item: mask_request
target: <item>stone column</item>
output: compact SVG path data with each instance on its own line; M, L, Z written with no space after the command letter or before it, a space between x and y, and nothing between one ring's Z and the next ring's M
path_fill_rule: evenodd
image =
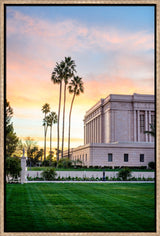
M92 120L92 143L94 143L94 122L93 124L94 120Z
M96 130L95 125L96 127L95 123L95 119L93 120L94 124L93 128L94 130L94 143L96 143Z
M103 124L103 110L101 106L100 122L100 124L101 128L100 126L101 133L101 137L100 142L103 143L103 132L104 134L103 127L104 129Z
M91 143L91 122L89 122L89 143Z
M84 123L84 144L86 144L86 125Z
M149 111L149 129L150 131L151 118L151 111ZM151 142L151 135L149 133L149 142Z
M21 159L21 169L22 167L21 174L21 184L26 183L26 157L24 156L24 152L23 150L23 155Z
M97 120L98 122L98 143L100 143L100 124L99 115L97 119L99 120Z
M95 134L96 138L95 136L96 139L95 141L97 144L97 116L95 119L95 132L96 130Z
M134 110L134 142L138 141L137 140L136 133L136 110Z
M88 126L86 122L86 141L85 145L87 142L87 126Z
M140 119L139 110L137 110L137 124L138 128L137 126L138 130L138 142L140 142Z
M90 143L92 143L92 121L90 121L90 132L91 130L90 135Z
M147 111L145 109L145 131L148 131L148 124ZM145 137L145 141L148 142L148 134L146 132Z
M99 121L100 129L100 143L102 143L102 126L101 128L102 124L101 115L100 113L100 123Z

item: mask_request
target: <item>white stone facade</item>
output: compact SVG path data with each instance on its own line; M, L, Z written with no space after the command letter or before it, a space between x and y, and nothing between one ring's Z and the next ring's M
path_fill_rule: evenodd
M72 149L71 156L73 160L80 159L83 163L83 165L92 166L113 166L111 167L120 166L147 166L149 161L154 161L154 138L150 135L143 132L149 130L150 130L150 124L154 122L155 111L154 95L148 95L137 94L129 95L116 95L112 94L104 99L102 99L91 108L86 114L84 118L84 145L74 149Z
M111 94L106 98L101 100L94 106L88 111L86 113L84 120L84 144L93 143L100 143L125 142L153 142L153 138L149 135L144 133L145 130L149 130L149 125L154 119L154 95L142 95L138 94L128 95L115 95Z

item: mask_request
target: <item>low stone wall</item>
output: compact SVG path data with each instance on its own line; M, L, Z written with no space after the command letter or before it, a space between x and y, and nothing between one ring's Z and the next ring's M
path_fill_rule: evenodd
M96 178L96 177L100 178L103 177L103 171L56 171L57 175L58 178L58 176L63 177L82 177L80 178L86 177L90 178L92 177ZM155 177L155 173L153 172L143 172L140 171L136 172L132 172L132 177L134 177L139 178L137 177L146 178L153 178ZM41 177L41 175L42 171L27 171L27 176L32 177ZM113 177L117 177L117 171L105 171L105 176L108 176L109 178Z

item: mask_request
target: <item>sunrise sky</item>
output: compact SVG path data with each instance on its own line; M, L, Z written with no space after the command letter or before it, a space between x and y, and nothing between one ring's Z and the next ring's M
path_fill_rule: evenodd
M7 6L6 16L7 44L7 77L6 82L7 94L7 98L14 111L14 115L13 120L15 131L22 140L29 136L37 141L39 146L43 147L43 130L42 121L44 116L41 110L44 103L49 103L52 111L58 112L59 87L51 82L51 74L55 66L56 62L60 62L65 57L71 56L77 66L77 75L83 78L85 90L83 95L76 97L72 114L71 139L71 147L75 147L83 144L83 119L86 111L92 107L100 98L104 98L110 94L131 94L135 93L154 94L154 6L63 6L27 6ZM67 147L68 121L68 114L72 97L67 92L65 135L65 147ZM56 125L54 125L53 132L53 147L56 147ZM47 145L49 146L49 132Z

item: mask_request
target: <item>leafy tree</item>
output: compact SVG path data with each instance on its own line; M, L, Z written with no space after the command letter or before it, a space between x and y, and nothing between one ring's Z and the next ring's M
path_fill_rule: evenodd
M38 151L37 142L33 139L30 137L26 137L25 140L25 142L23 146L27 151L27 158L28 156L27 165L33 166L31 165L34 165L36 163L36 159L35 158Z
M43 124L44 128L44 159L46 159L46 142L47 130L47 126L48 128L46 117L47 113L51 112L50 111L50 105L47 103L45 103L42 107L42 111L44 114Z
M10 105L8 101L6 101L6 125L5 129L6 133L6 156L8 157L12 155L15 151L18 144L19 139L18 138L16 135L15 131L14 133L13 123L11 123L11 120L13 116L13 110Z
M13 116L13 109L11 107L9 102L7 100L6 102L6 132L10 132L10 127L12 127L11 124L11 120Z
M69 117L69 121L68 136L68 158L70 158L70 137L71 121L71 116L73 104L75 97L76 96L81 95L79 94L84 92L83 81L82 83L82 78L78 77L79 76L74 76L74 78L70 80L72 81L70 82L68 87L70 95L71 94L73 94L73 97L71 103Z
M44 152L43 149L39 149L41 150L38 150L36 157L39 161L39 159L40 157L42 162L42 157Z
M20 175L21 167L21 163L19 158L15 157L7 157L6 160L6 174L9 181L9 177L12 177L13 180L18 178Z
M33 150L31 149L35 149L35 147L37 151L37 147L36 147L37 143L34 139L30 137L26 137L25 140L24 146L27 151L27 156L28 158L32 157L33 153Z

